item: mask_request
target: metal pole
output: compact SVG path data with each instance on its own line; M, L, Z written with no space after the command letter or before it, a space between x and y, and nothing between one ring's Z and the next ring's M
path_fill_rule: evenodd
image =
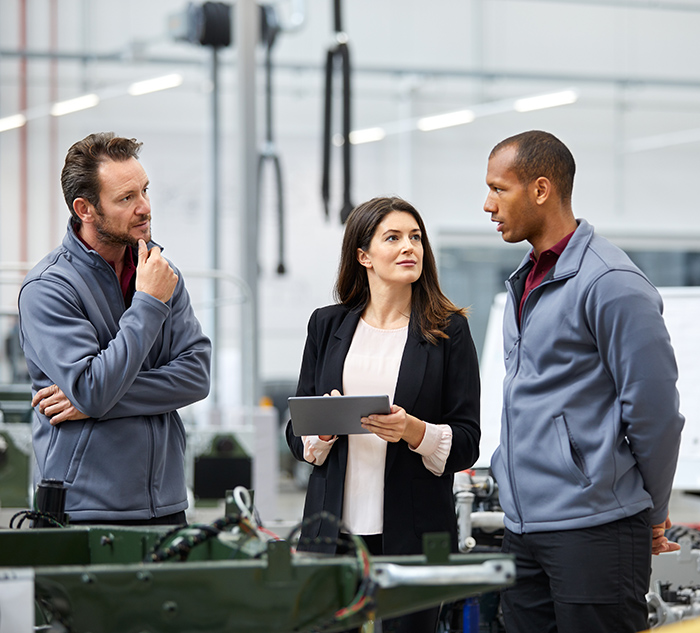
M211 79L212 83L211 112L212 121L211 132L211 202L210 235L211 259L210 266L212 270L216 271L220 269L219 247L220 183L220 126L219 103L219 60L217 47L211 46ZM213 275L211 282L212 301L211 322L212 353L211 368L211 380L210 397L213 408L217 411L219 402L218 396L219 386L219 347L221 342L219 328L219 279Z
M256 131L256 48L259 31L259 8L255 0L238 0L233 13L238 79L238 111L240 196L239 201L241 228L242 277L250 289L250 306L242 311L241 344L242 401L244 406L252 409L258 402L260 397L258 355L258 239L257 200L257 177L258 145Z

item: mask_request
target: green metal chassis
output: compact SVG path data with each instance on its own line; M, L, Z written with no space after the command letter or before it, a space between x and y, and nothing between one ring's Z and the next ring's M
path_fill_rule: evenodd
M285 633L293 631L336 631L359 626L369 617L365 611L339 622L332 615L353 601L361 576L357 559L352 556L320 556L293 552L286 540L262 542L251 539L235 542L214 538L194 547L185 561L143 562L164 530L107 526L40 529L0 530L0 567L33 569L37 626L77 633ZM506 581L452 582L377 587L375 595L376 618L394 616L492 591L511 583L514 575L508 570ZM373 557L373 565L392 563L403 566L444 568L493 562L512 570L512 559L505 555L450 554L447 535L426 535L423 555Z

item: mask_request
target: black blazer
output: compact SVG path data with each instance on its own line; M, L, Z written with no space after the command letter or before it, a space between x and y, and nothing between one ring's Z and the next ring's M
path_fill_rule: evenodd
M383 545L385 554L413 554L422 552L422 534L432 532L450 532L453 550L457 552L457 527L452 487L454 473L471 467L478 457L480 394L480 384L477 355L466 318L454 314L446 330L450 339L441 339L433 346L410 328L399 370L394 402L419 419L435 424L450 424L453 434L452 446L443 476L437 477L424 466L421 455L410 450L406 441L388 444L386 457L383 529ZM315 310L310 319L296 395L322 395L336 389L342 392L342 377L344 362L360 317L360 311L351 311L339 304ZM347 436L339 436L323 465L314 467L309 479L304 510L305 519L323 511L340 518L342 511L348 445ZM300 549L334 553L338 529L337 521L318 518L302 528L302 537L314 539L310 545L300 544ZM303 462L303 441L294 435L289 421L286 430L287 442L295 458Z

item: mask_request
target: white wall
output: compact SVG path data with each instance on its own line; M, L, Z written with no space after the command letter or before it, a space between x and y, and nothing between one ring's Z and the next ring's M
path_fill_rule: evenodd
M377 194L402 194L422 210L430 235L483 234L495 245L499 241L481 208L486 191L483 183L488 152L502 138L527 129L544 128L560 136L571 148L579 164L573 208L603 232L690 237L700 243L696 186L700 155L698 142L635 153L622 153L626 142L646 137L700 128L700 2L687 2L687 10L678 10L680 2L595 2L508 0L355 0L344 2L344 19L354 65L354 129L516 97L575 86L581 95L576 105L530 113L493 115L465 126L434 132L388 136L383 142L354 147L353 200L358 203ZM176 71L186 78L181 88L136 98L119 96L104 100L97 108L49 122L48 116L31 120L27 127L29 257L33 262L60 241L68 215L57 182L64 154L71 143L93 131L110 130L145 141L141 159L151 178L155 238L166 246L166 252L184 271L209 267L208 203L210 194L208 136L210 128L208 50L169 40L167 16L183 10L187 3L163 0L122 1L61 0L57 4L59 54L123 54L121 61L79 61L61 58L52 67L46 55L33 55L27 62L29 108L44 107L51 101L50 82L53 71L60 99L126 86L133 81ZM285 175L287 276L275 275L277 244L272 194L266 189L260 221L260 370L263 379L296 379L308 316L315 307L330 302L342 231L337 218L340 207L340 155L335 154L331 221L324 219L321 201L322 62L333 39L331 1L306 0L306 22L300 31L281 35L275 50L275 129ZM241 235L237 155L235 50L221 52L222 171L220 247L224 270L240 273ZM0 7L0 118L15 113L19 105L18 9L24 1L28 11L28 49L35 53L47 53L50 39L50 0L2 0ZM0 132L0 262L17 261L21 252L18 235L20 132ZM225 309L222 343L235 357L239 342L237 305ZM0 285L0 307L10 310L15 302L16 284ZM188 283L199 306L206 300L205 284L193 278ZM281 2L278 7L286 15L292 2ZM258 126L262 131L262 91ZM488 311L490 306L474 305L473 310Z

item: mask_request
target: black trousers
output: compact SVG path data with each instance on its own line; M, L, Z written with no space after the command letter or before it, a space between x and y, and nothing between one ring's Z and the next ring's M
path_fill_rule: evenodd
M507 633L633 633L649 629L646 595L649 589L651 569L651 529L648 510L632 517L590 528L564 531L517 534L505 530L502 552L516 555L517 580L515 585L502 591L501 600Z

